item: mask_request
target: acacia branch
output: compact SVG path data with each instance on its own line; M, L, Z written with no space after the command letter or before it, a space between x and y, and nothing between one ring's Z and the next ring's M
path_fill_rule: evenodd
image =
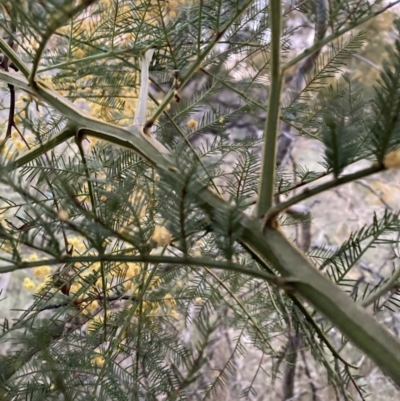
M383 371L400 385L400 342L361 307L357 306L352 299L318 271L314 267L299 250L292 245L280 231L267 226L263 234L261 221L252 219L239 211L235 210L238 216L238 225L241 233L239 241L247 246L251 253L259 256L265 266L270 266L291 282L290 286L299 294L329 319L357 346L381 367ZM129 133L123 129L85 115L72 104L53 91L39 84L36 93L68 118L84 125L88 134L115 144L127 147L137 152L153 165L166 180L182 185L182 174L175 168L171 157L166 148L150 136L145 137L137 131ZM221 220L214 217L223 214L230 214L231 205L200 183L196 186L190 186L191 196L196 199L199 205L210 217L212 222L216 227L223 228ZM20 157L11 168L16 168L24 164ZM32 153L24 159L25 163L34 158ZM7 74L0 71L0 79ZM35 157L42 153L36 149ZM12 80L17 81L13 75ZM25 84L21 76L20 80Z
M371 316L366 310L355 304L351 298L315 268L299 249L294 246L279 230L267 226L263 232L261 222L246 215L235 209L239 236L238 241L245 245L251 254L257 255L265 267L271 267L290 283L291 288L324 315L351 341L375 362L396 384L400 385L400 342ZM86 115L56 92L39 83L34 88L35 94L65 116L78 134L87 134L133 150L139 154L158 170L162 178L179 186L183 185L181 172L174 165L173 159L165 147L150 136L146 137L136 130L129 132L122 128L101 121ZM224 220L215 216L232 215L232 205L199 183L190 186L191 196L198 202L198 206L208 215L213 226L223 230ZM36 149L17 159L9 168L13 170L47 151ZM17 86L24 87L31 91L25 79L0 70L0 80L3 76ZM320 192L326 189L320 188Z

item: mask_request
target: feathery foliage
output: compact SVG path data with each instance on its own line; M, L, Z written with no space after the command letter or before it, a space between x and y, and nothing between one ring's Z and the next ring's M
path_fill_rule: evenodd
M0 164L0 277L10 275L29 296L5 312L0 335L0 399L130 400L259 399L260 394L278 397L272 384L281 386L282 399L292 399L307 387L296 379L295 370L302 364L314 398L325 383L345 400L367 393L357 369L364 354L399 385L399 343L384 327L389 312L398 310L398 267L374 280L353 277L365 266L362 260L375 246L397 259L399 223L397 211L370 212L370 221L336 249L315 243L314 218L308 199L341 185L399 166L398 139L400 40L390 43L373 99L365 99L365 83L347 64L369 38L359 27L392 8L379 1L319 1L291 2L255 0L48 0L0 0L1 56L0 64L2 129ZM319 170L302 162L286 163L296 140L313 139L325 150ZM311 33L316 39L303 54L295 44ZM368 160L368 167L351 170L359 160ZM317 382L311 380L310 365L322 378ZM308 23L312 30L297 25L296 18ZM5 287L3 303L13 296ZM400 33L400 22L387 28ZM146 115L143 121L138 110L145 106ZM365 309L371 305L377 321Z

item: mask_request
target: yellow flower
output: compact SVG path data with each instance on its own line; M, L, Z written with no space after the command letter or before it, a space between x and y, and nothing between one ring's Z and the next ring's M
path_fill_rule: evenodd
M192 119L190 119L187 123L187 124L189 128L194 129L196 128L198 124L196 120Z
M171 310L170 312L170 316L174 319L178 320L180 316L180 314L175 310Z
M179 5L179 1L177 0L168 0L168 2L167 2L169 7L172 9L176 9Z
M90 267L89 269L93 272L99 271L101 268L101 263L99 262L94 262Z
M150 289L158 288L160 286L161 282L160 278L156 276L154 277L153 278L150 283L149 288Z
M134 191L129 197L129 202L132 204L138 203L142 201L144 197L144 193L141 189Z
M90 302L86 309L91 312L92 312L96 311L99 307L99 302L97 300L93 300L95 301Z
M149 313L152 309L152 303L147 301L143 301L142 304L142 310L145 312L149 311Z
M141 266L132 262L128 262L130 263L127 263L128 268L126 272L125 279L128 279L133 278L139 275L141 271Z
M197 297L194 299L194 303L197 304L201 304L202 302L202 298L201 297Z
M133 230L132 226L129 226L129 223L128 225L119 227L120 228L116 231L123 236L128 237L132 235L133 234Z
M35 284L30 278L26 277L23 282L23 287L28 290L34 290L36 286Z
M385 168L399 168L400 166L400 151L398 150L394 151L392 151L385 155L383 162Z
M15 148L19 151L22 151L26 149L26 144L21 140L15 140L14 143Z
M48 283L47 282L43 282L39 284L36 288L36 293L39 294L45 289Z
M35 278L39 278L39 279L47 277L51 272L51 267L46 265L44 266L40 266L33 269L33 273Z
M152 315L157 315L160 309L159 305L157 305L159 304L154 302L153 301L152 306L150 313Z
M99 289L103 289L103 280L101 276L96 282L95 284ZM105 280L106 282L105 281L106 286L106 290L109 290L110 288L110 283Z
M23 103L32 101L32 100L31 96L23 93L20 93L17 98L17 103L19 102Z
M86 248L86 247L83 241L84 241L84 238L82 237L73 237L68 239L68 243L73 246L74 250L75 251L79 251L81 252L85 250Z
M14 129L13 128L11 135L11 139L14 141L18 140L20 136L19 135L18 131L17 131Z
M94 301L85 301L80 304L80 307L83 313L87 315L90 315L98 309L99 305L98 301L96 300L92 300Z
M72 284L70 288L70 292L75 294L79 292L82 287L82 284L80 283L75 283L73 284Z
M155 243L159 246L164 246L170 244L172 237L171 233L170 233L165 227L156 225L154 230L152 238Z
M99 324L103 323L104 319L103 316L95 316L94 318L87 323L87 330L90 331L96 330Z
M167 306L172 307L176 306L176 301L172 296L172 295L168 293L168 295L167 293L164 297L165 306L166 304Z
M132 287L132 280L130 279L128 280L123 282L123 289L125 292L129 291Z
M67 211L62 209L61 210L60 209L58 213L57 216L58 214L58 219L61 221L67 221L69 217L69 215Z
M40 76L40 77L38 81L39 82L44 86L48 88L53 89L54 87L52 80L52 76L47 74Z
M38 255L35 253L34 253L30 255L28 259L30 261L38 261L39 259Z
M39 47L39 43L35 41L32 43L31 42L31 47L33 51L37 51Z
M135 112L135 104L131 101L126 101L124 105L124 111L129 114L134 114Z
M13 252L13 248L9 245L11 244L4 243L0 245L0 247L1 251L2 251L9 254Z
M131 122L132 121L128 118L124 118L120 120L117 123L117 125L122 126L126 126L130 124Z
M97 367L101 367L100 368L104 366L105 362L105 360L103 356L99 355L92 359L92 364Z
M91 103L90 106L89 106L91 110L91 115L95 117L100 117L102 114L102 106L97 104L92 105Z
M83 58L85 56L85 52L81 49L77 49L73 51L73 56L76 58Z
M202 255L200 250L199 249L195 249L192 254L194 258L195 257L201 257Z
M99 180L106 180L107 178L107 176L105 172L101 171L102 172L97 173L96 178Z

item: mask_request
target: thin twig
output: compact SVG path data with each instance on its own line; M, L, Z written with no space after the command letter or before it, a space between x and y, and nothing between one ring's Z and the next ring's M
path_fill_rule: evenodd
M47 310L52 310L57 309L63 307L67 307L71 305L71 302L75 302L72 299L71 301L55 304L46 305L38 309L36 309L37 312L41 312ZM107 302L119 301L123 300L124 301L131 301L136 299L131 295L115 295L113 296L107 296L106 298ZM79 299L80 303L88 302L92 302L98 300L103 300L104 296L103 298L100 293L98 297L88 297L83 299Z
M373 166L332 180L310 189L306 189L299 194L294 196L288 200L277 205L269 210L264 219L263 227L270 225L273 220L282 212L291 206L303 201L313 196L344 184L349 183L364 177L375 174L384 170L386 168L382 165L373 165Z
M363 307L367 307L372 304L374 303L387 293L399 288L399 283L397 282L400 277L400 269L397 270L397 271L393 273L391 278L386 283L369 297L368 298L363 300L360 304Z

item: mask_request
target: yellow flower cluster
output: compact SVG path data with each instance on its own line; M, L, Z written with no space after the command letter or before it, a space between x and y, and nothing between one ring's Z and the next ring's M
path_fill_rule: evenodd
M125 263L126 268L124 269L123 274L124 284L123 284L125 291L127 291L131 289L134 281L138 277L141 272L141 266L134 263L128 263Z
M51 271L51 267L49 266L40 266L33 269L33 271L34 277L38 279L43 279L50 275Z
M37 285L36 289L36 293L39 294L48 286L51 280L51 276L47 276L45 280L46 281L44 281Z
M180 318L180 314L174 309L170 311L170 315L173 319L178 320Z
M400 166L400 150L390 151L387 155L385 155L383 163L386 169L394 168L399 168Z
M154 302L144 301L142 303L142 313L143 313L151 315L156 315L159 311L160 308L159 307L158 303ZM137 315L140 313L140 309L138 308L137 307L135 314Z
M58 211L57 216L60 221L68 221L69 215L67 211L62 209Z
M35 289L36 287L35 283L29 278L27 277L25 277L23 283L23 287L28 290L30 291Z
M99 355L92 359L92 365L100 368L104 366L105 362L105 360L103 356L101 355Z
M73 254L76 255L77 253L81 253L85 251L86 250L86 246L84 242L84 237L83 237L75 236L77 237L72 237L68 239L68 241L69 245L73 246Z
M37 285L30 277L25 277L23 283L23 288L29 291L37 290L36 291L38 294L47 284L50 279L50 275L52 271L51 267L47 265L44 265L33 268L33 275L35 279L42 280L42 282ZM39 257L37 253L33 253L27 258L22 260L26 262L38 261Z
M152 236L152 240L159 246L163 246L168 245L170 244L172 240L172 236L170 232L165 227L158 225L156 225Z
M172 296L172 295L168 293L164 297L164 301L165 305L169 306L170 307L175 307L176 305L176 301Z
M49 74L43 74L39 76L39 82L44 85L48 87L53 88L53 76Z
M168 10L168 17L172 19L176 18L179 11L179 6L185 3L185 0L167 0Z
M190 119L187 123L188 127L191 129L195 129L197 127L198 123L196 120L192 119Z
M92 331L96 330L99 324L101 324L104 322L104 318L103 316L95 315L87 324L87 329L89 332Z
M84 314L88 314L91 315L95 313L100 307L99 301L95 300L91 300L93 301L88 301L82 302L81 306L81 310L82 308Z

